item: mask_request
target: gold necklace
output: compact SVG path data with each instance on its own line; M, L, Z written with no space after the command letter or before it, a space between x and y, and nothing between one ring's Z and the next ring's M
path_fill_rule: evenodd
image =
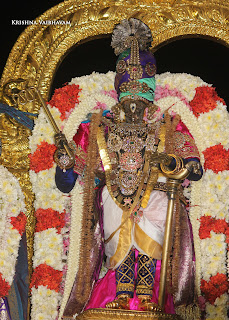
M106 180L106 184L109 192L111 196L114 201L123 211L128 211L126 210L133 208L134 209L137 204L138 204L139 200L143 195L142 193L143 187L148 177L150 167L149 166L149 162L147 159L145 162L143 169L142 177L138 186L136 194L132 202L132 205L131 203L124 205L119 200L120 197L115 196L113 192L111 183L112 167L111 160L108 153L106 140L105 140L103 127L101 126L100 126L97 133L97 141L99 149L100 156L102 161L105 172Z

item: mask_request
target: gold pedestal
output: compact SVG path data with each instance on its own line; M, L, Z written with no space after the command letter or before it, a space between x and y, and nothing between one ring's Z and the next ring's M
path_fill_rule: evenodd
M76 317L77 320L136 320L144 319L151 320L166 320L164 319L171 320L181 320L180 316L170 314L166 314L158 312L147 312L143 311L127 310L121 310L107 309L99 308L97 309L90 309L85 311ZM74 318L67 317L62 318L65 320L71 320Z

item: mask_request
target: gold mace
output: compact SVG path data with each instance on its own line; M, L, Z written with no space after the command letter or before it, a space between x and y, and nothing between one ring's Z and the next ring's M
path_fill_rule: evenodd
M168 189L167 193L168 197L168 201L167 214L163 246L162 255L161 271L160 276L159 293L158 304L161 310L164 311L165 299L166 277L168 264L169 254L171 243L171 236L172 228L173 214L175 202L176 197L179 186L185 178L189 175L190 172L191 171L184 167L177 173L173 174L168 173L163 170L163 166L160 167L163 173L168 179Z
M21 90L15 94L11 95L15 103L16 104L20 103L20 104L24 105L29 102L33 102L35 99L37 94L38 99L40 102L54 130L55 134L57 134L62 133L60 129L58 127L48 107L39 90L35 87L28 87L22 90ZM73 156L71 150L68 145L67 140L65 139L66 141L63 141L63 145L66 152L70 159L73 159Z

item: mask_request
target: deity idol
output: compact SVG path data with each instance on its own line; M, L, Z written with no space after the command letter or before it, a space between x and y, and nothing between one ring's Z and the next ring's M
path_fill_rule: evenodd
M76 179L85 180L85 170L91 170L92 174L88 179L92 185L87 196L97 199L94 209L96 219L100 220L100 229L103 235L106 261L106 267L114 271L116 287L116 296L111 302L104 292L104 286L100 284L106 301L104 306L115 309L130 309L133 297L138 300L138 309L148 311L158 310L157 306L153 301L153 290L157 265L161 259L168 202L167 192L167 180L161 170L161 164L171 172L177 173L184 165L190 172L188 180L199 180L202 175L202 171L199 159L199 154L194 141L186 126L181 121L178 115L169 115L168 111L160 118L157 106L153 103L156 84L155 78L156 70L156 61L149 49L152 39L151 32L147 25L135 18L123 21L115 27L112 37L112 45L118 58L116 68L115 87L119 100L109 113L92 116L90 124L80 127L74 139L78 147L83 145L90 149L87 168L82 167L83 160L77 155L75 165L65 167L66 156L63 151L64 136L60 134L56 135L56 144L58 148L56 179L57 187L63 192L68 193L74 186ZM179 198L176 202L175 215L173 226L173 241L169 271L168 284L173 295L175 306L192 304L195 298L193 277L194 273L193 252L191 228L185 207L185 199L180 189ZM101 266L102 253L97 253L97 268ZM72 292L78 288L80 275L78 275ZM95 280L99 272L91 270L91 275ZM88 307L102 307L91 301ZM85 263L90 265L93 260L91 255ZM70 300L69 305L74 310ZM85 285L81 280L81 286ZM86 307L82 304L81 309Z

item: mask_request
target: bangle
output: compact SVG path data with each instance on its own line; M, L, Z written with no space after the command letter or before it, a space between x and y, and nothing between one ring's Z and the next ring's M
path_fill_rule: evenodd
M176 162L176 166L173 170L169 170L169 168L162 163L161 164L160 166L163 173L165 174L169 174L178 173L184 166L182 158L173 154L167 154L171 157L174 158Z

